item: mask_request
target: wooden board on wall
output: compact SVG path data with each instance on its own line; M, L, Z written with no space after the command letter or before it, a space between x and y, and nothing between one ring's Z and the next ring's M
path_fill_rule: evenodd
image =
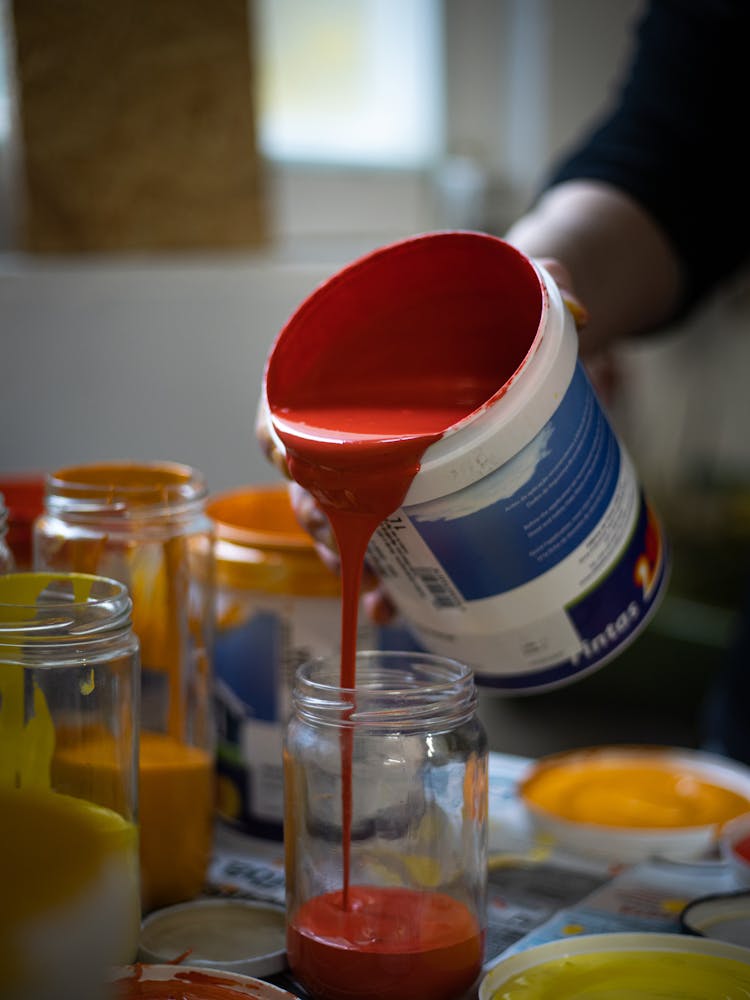
M59 253L242 248L263 244L266 234L262 164L256 149L251 27L248 0L14 0L12 7L21 149L21 243L27 251Z

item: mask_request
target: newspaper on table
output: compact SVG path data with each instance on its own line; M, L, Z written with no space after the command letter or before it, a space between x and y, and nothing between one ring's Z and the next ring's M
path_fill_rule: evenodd
M565 854L535 837L523 805L518 796L518 783L532 762L526 758L491 753L489 791L489 861L486 969L513 952L571 935L623 931L679 932L679 915L687 904L698 897L737 889L733 875L721 861L687 862L650 861L627 866ZM244 896L284 906L284 866L282 844L258 840L224 826L218 832L215 852L207 875L207 892Z

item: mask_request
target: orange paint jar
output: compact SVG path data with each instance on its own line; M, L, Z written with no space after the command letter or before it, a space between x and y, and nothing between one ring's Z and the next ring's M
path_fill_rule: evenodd
M179 464L115 462L60 469L47 478L45 509L34 525L34 562L38 568L97 573L120 581L128 586L133 602L133 626L141 645L141 724L139 777L139 812L142 902L144 911L192 898L200 892L210 856L214 805L215 736L212 707L213 583L212 523L205 513L206 485L197 470ZM106 780L106 749L100 747L102 780ZM74 757L67 758L67 766L75 767Z

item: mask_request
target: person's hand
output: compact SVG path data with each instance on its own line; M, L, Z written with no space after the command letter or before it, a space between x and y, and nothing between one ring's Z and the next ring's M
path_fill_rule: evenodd
M579 335L579 352L590 379L598 395L606 405L613 406L620 387L622 378L620 368L611 349L603 349L593 350L586 335L586 327L589 317L588 310L576 294L569 271L561 262L554 258L537 258L538 263L548 272L558 286L565 304L573 316Z
M563 300L573 317L579 332L584 329L588 320L588 311L575 293L571 276L567 268L558 259L542 257L536 260L550 274L560 290Z
M340 574L340 561L337 544L328 519L319 504L309 492L291 479L285 455L270 431L269 423L265 412L261 407L256 422L256 437L265 456L288 481L288 491L293 512L299 524L310 536L317 553L323 563L334 573ZM380 585L376 576L365 563L363 571L362 586L363 606L368 617L376 624L388 624L395 616L396 612L392 602Z

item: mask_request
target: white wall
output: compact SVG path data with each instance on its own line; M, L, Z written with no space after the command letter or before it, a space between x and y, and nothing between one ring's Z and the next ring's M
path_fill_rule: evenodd
M315 171L300 182L299 171L277 171L270 192L279 241L275 260L262 256L115 258L62 262L0 256L0 471L52 468L62 464L115 458L170 459L194 464L204 472L213 491L275 476L256 444L253 425L263 366L270 343L287 317L318 282L361 252L419 230L445 222L428 177ZM499 183L513 181L502 206L488 220L501 226L541 178L546 162L608 97L626 59L640 0L446 0L448 148L455 155L469 155ZM638 463L658 489L678 483L696 463L723 465L750 480L750 397L744 385L750 366L750 295L709 306L685 328L664 339L632 346L622 353L628 388L618 415Z
M265 356L275 335L297 304L337 265L270 265L247 257L176 262L5 266L0 273L0 470L51 469L64 464L122 458L174 460L194 465L204 473L212 491L277 477L255 442L253 427Z

